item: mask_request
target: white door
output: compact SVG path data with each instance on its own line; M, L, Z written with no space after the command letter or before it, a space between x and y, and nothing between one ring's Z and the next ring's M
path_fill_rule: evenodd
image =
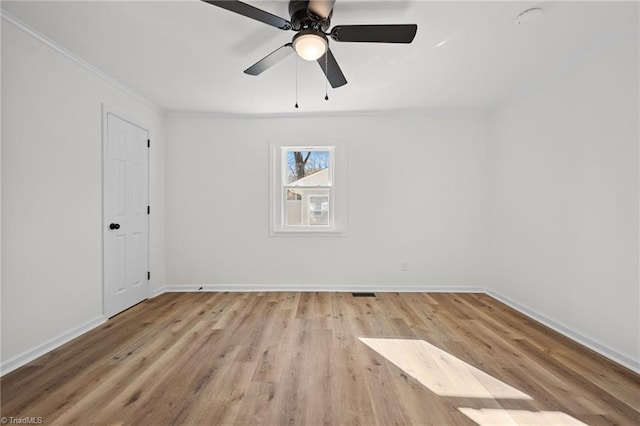
M148 204L148 132L110 113L106 113L106 141L104 148L104 308L106 317L110 317L148 298L149 293L148 276L149 227Z

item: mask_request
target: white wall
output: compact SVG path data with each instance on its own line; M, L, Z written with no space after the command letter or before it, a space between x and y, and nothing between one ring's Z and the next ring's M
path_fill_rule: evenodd
M638 40L629 40L618 47L595 57L538 88L527 96L503 106L495 114L494 133L490 143L490 241L494 279L489 287L524 307L583 337L583 341L640 369L639 218L639 95Z
M163 148L164 130L163 115L155 109L129 95L10 23L3 21L2 30L2 336L2 362L4 366L14 358L40 348L49 341L100 318L103 312L102 265L102 102L148 127L153 141L150 157L150 197L154 209L151 218L151 265L154 288L164 287L164 209Z
M235 285L238 289L248 285L323 289L352 286L399 288L403 286L484 286L486 273L486 143L487 123L481 114L453 112L449 114L404 116L344 116L313 118L220 118L201 116L169 115L166 122L167 224L167 284L172 285ZM348 146L348 228L346 237L269 237L269 208L268 199L269 141L297 141L300 137L321 143L325 140L343 140ZM402 262L409 262L409 271L401 272Z
M166 158L164 151L165 121L157 110L129 95L44 44L3 21L2 32L2 364L102 316L102 205L101 102L142 123L151 133L151 240L152 291L161 291L167 283L172 288L206 285L242 288L253 285L319 289L345 286L369 288L485 287L568 330L631 366L640 358L638 80L638 41L597 57L499 109L489 123L481 113L459 112L397 116L357 116L255 119L173 115L166 120ZM335 238L268 237L268 142L310 137L312 143L341 138L349 144L348 236ZM164 250L165 212L167 233L166 257ZM409 272L400 271L403 262L409 262Z

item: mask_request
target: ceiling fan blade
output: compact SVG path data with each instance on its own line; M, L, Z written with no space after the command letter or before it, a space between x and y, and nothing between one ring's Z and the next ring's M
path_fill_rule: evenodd
M287 43L266 56L250 67L244 71L244 73L255 76L260 74L294 52L292 47L292 43Z
M290 30L292 27L291 23L285 19L245 3L234 0L224 0L220 1L206 0L202 0L204 2L239 14L267 24L283 30Z
M312 13L321 18L325 19L329 18L332 12L334 4L335 4L335 0L309 0L308 8Z
M413 40L417 31L417 25L413 24L405 25L395 25L347 25L334 27L331 32L331 36L333 40L341 42L360 42L383 43L411 43Z
M327 49L326 53L320 58L317 61L332 87L333 88L341 87L347 83L347 81L338 64L330 49Z

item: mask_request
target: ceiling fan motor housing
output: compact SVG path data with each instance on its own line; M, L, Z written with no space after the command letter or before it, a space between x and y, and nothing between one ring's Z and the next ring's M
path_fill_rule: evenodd
M310 30L308 29L325 32L330 28L330 20L332 13L326 19L315 15L309 8L309 1L295 0L291 0L289 3L289 12L293 31Z
M384 25L337 25L329 32L335 0L288 0L290 21L239 0L201 0L209 4L263 23L282 30L292 30L296 32L291 43L285 44L269 54L244 71L248 75L259 75L295 51L301 58L310 61L315 61L319 64L329 83L335 88L345 85L347 81L328 45L328 35L334 42L379 43L411 43L416 35L417 25L413 24L405 25L396 24Z

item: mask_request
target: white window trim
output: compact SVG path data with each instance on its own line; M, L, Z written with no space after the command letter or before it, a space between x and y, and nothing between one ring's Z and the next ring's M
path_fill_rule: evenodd
M269 169L270 211L269 228L270 236L346 236L347 212L347 144L341 141L328 141L319 142L269 142L269 153L270 165ZM331 148L331 185L330 198L333 204L330 209L330 226L286 226L284 218L285 209L284 209L286 185L282 185L285 168L283 150L289 148L318 150L324 148Z

